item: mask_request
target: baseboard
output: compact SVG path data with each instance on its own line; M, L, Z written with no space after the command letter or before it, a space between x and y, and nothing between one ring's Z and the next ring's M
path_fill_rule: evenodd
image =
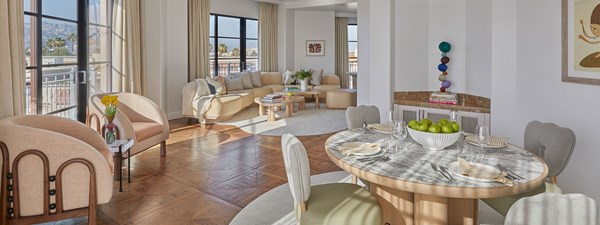
M182 117L182 112L180 111L176 111L178 112L171 112L167 114L167 117L169 120L182 118L183 116Z

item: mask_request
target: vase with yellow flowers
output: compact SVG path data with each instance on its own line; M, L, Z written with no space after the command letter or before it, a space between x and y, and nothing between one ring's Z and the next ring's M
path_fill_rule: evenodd
M102 98L101 102L105 107L105 114L107 122L106 121L105 127L106 131L105 132L105 137L106 143L110 145L114 143L116 139L116 127L113 121L116 115L116 113L118 105L118 96L112 95L106 95Z

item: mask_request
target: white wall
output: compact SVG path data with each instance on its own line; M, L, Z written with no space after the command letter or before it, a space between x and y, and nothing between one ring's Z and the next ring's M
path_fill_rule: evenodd
M395 11L396 9L395 18L396 23L395 36L395 52L396 56L395 65L395 91L419 91L428 90L429 76L429 41L427 37L429 36L429 2L421 0L401 0L396 2ZM364 65L361 58L360 66Z
M474 95L487 97L491 97L491 67L492 63L491 58L492 51L491 46L492 37L491 14L491 6L492 0L466 0L466 28L465 51L466 55L465 92Z
M253 0L211 0L210 7L211 5L211 13L236 16L242 17L253 18L258 19L258 2Z
M358 57L360 60L361 65L358 66L357 87L357 105L369 105L370 103L370 72L370 4L370 0L358 0L357 18L358 38Z
M181 117L181 90L188 80L188 48L187 15L187 0L170 0L167 6L167 16L166 23L167 27L166 32L167 32L166 59L166 66L167 72L166 76L167 84L167 114L169 118L176 118Z
M166 58L164 54L166 47L166 1L156 0L147 0L144 5L145 21L146 26L144 28L145 36L146 66L145 70L146 78L146 96L157 104L163 111L167 112L166 96L167 92L166 69Z
M492 62L492 131L495 135L508 136L513 143L522 145L524 128L527 122L534 120L557 123L558 125L571 128L577 136L576 148L565 171L557 178L564 191L570 193L575 192L587 194L600 203L600 180L596 172L600 170L600 150L597 139L600 121L594 118L600 109L598 101L600 86L585 85L561 82L561 1L533 0L504 0L492 2L493 53Z
M295 11L294 38L294 59L295 69L324 69L324 73L329 74L334 74L335 68L335 12L319 11ZM325 42L324 56L306 56L306 40L324 40Z

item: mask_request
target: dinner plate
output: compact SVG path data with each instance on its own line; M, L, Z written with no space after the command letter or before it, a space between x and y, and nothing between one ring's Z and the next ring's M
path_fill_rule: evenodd
M487 179L482 179L471 177L467 175L462 174L458 161L456 161L449 164L448 165L448 170L452 173L457 177L467 180L469 180L479 182L492 183L496 182L495 180ZM485 173L494 174L500 174L501 172L500 170L495 167L479 163L476 163L470 162L471 165L481 171L484 171Z
M377 129L377 126L387 126L385 125L381 124L376 126L370 125L369 124L368 128L376 132L384 134L392 134L393 132L394 131L389 131Z
M349 155L362 156L368 156L375 155L381 152L381 148L380 144L376 143L358 142L347 142L342 144L342 147L349 148L361 148L361 146L366 145L371 145L371 146L366 147L371 149L366 149L365 151L359 152L354 152L349 154Z

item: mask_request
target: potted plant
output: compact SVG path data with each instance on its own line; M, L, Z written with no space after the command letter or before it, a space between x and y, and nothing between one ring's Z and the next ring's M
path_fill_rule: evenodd
M301 85L300 88L301 91L306 91L308 88L308 83L312 78L312 73L309 71L305 70L301 70L296 73L296 79L299 80Z

